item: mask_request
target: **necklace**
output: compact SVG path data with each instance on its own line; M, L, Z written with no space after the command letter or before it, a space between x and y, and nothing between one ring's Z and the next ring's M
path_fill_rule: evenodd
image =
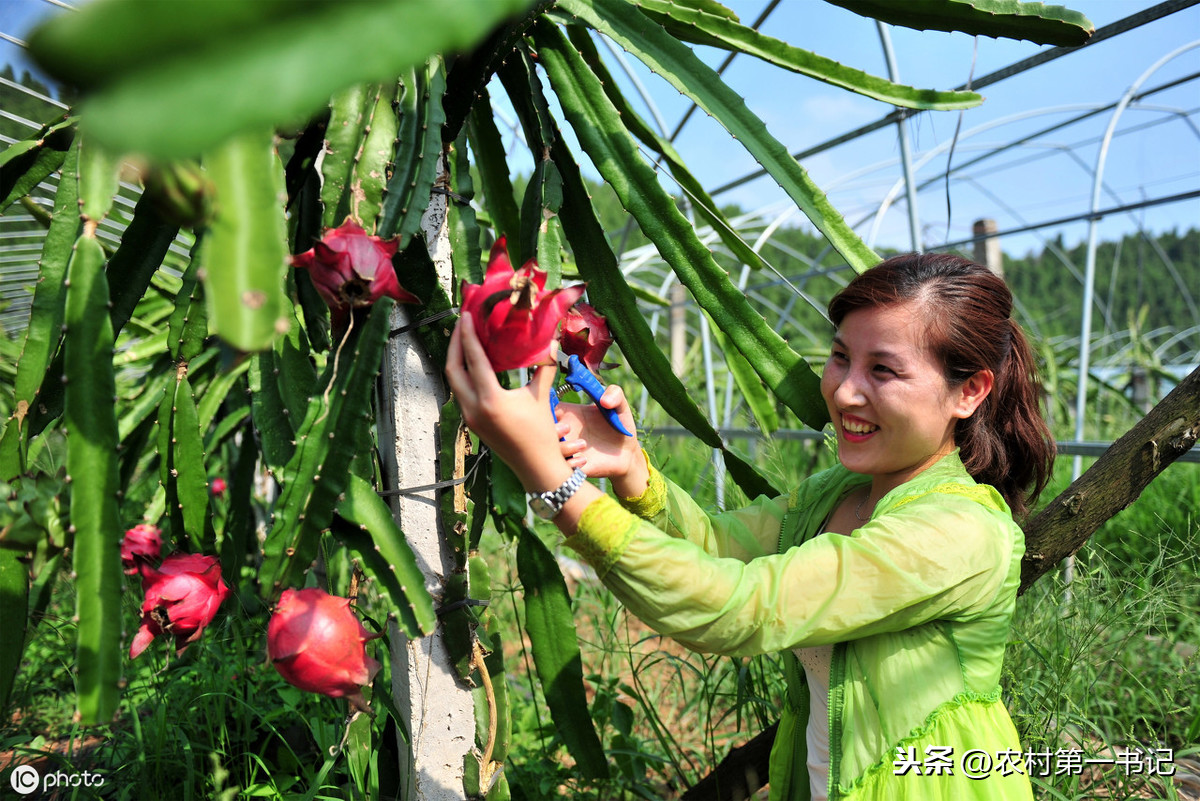
M862 514L863 508L870 495L869 487L868 490L854 508L854 512L856 519L860 522L865 522L869 519L870 515L865 516Z

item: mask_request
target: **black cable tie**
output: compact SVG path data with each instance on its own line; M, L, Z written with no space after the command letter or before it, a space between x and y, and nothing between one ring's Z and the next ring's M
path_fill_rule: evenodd
M389 497L403 495L415 495L429 491L453 486L465 483L468 477L464 477L448 480L426 485L408 488L389 490L381 490L377 493L382 497Z
M470 607L486 607L490 605L490 601L468 598L452 602L436 609L435 614L440 617L444 614L461 608Z
M434 186L431 191L436 194L443 194L454 200L458 205L465 206L469 206L470 202L468 199L445 188L440 186Z
M459 307L453 307L443 311L401 327L394 329L389 332L389 338L405 333L440 320L458 313Z

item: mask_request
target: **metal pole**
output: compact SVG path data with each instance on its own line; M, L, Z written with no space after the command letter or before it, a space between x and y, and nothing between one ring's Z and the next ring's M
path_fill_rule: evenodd
M701 311L699 315L700 319L701 338L708 410L708 414L715 427L719 425L712 352L710 323L707 313ZM715 505L722 512L725 508L725 470L723 458L719 449L714 448L711 455L714 474Z
M682 380L684 374L687 350L687 333L686 329L688 296L686 288L682 283L677 282L672 285L669 296L670 303L669 318L670 360L672 372Z
M1076 441L1083 441L1090 354L1091 321L1094 291L1098 229L1098 218L1094 216L1089 221L1080 340L1079 372L1076 403L1076 417L1074 435ZM1109 148L1118 121L1144 81L1164 65L1183 53L1200 46L1200 40L1179 48L1163 57L1142 74L1126 91L1114 111L1101 142L1094 176L1091 209L1093 214L1099 210L1104 172ZM1073 577L1074 567L1073 556L1064 562L1063 577L1068 586ZM1077 455L1072 462L1072 482L1082 474L1082 457Z
M911 244L913 250L920 253L923 249L919 220L916 182L913 174L911 153L907 125L907 116L902 114L896 121L905 183ZM876 24L883 50L890 80L899 83L898 70L888 30L884 23L877 21Z
M976 90L1026 71L1054 59L1077 52L1122 33L1196 4L1198 0L1176 0L1162 3L1097 30L1084 45L1076 47L1056 47L1021 61L972 81L972 86ZM896 119L925 112L904 109L891 112L878 120L791 155L798 161L802 161L808 157L856 139L885 127ZM754 180L767 174L766 169L759 169L710 190L710 196L715 197Z

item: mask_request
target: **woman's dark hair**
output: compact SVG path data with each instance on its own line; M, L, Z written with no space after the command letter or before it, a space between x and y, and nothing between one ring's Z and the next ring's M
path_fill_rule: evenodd
M1041 389L1031 349L1019 325L1011 317L1013 297L1003 280L983 266L953 254L907 254L890 258L861 274L834 296L829 306L829 317L837 327L850 312L918 300L927 328L927 346L943 366L946 380L954 388L982 369L992 370L995 379L991 392L971 417L956 422L955 441L966 469L977 481L992 485L1000 492L1018 519L1025 517L1029 502L1037 498L1049 479L1056 451L1053 438L1039 408Z

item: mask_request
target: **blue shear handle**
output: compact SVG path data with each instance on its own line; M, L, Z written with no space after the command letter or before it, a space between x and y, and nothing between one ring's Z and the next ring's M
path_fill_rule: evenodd
M620 420L616 410L606 408L600 405L600 400L605 390L604 386L586 366L582 364L577 355L570 355L568 359L568 365L566 381L578 390L587 394L602 413L612 428L627 436L635 436L626 429Z

